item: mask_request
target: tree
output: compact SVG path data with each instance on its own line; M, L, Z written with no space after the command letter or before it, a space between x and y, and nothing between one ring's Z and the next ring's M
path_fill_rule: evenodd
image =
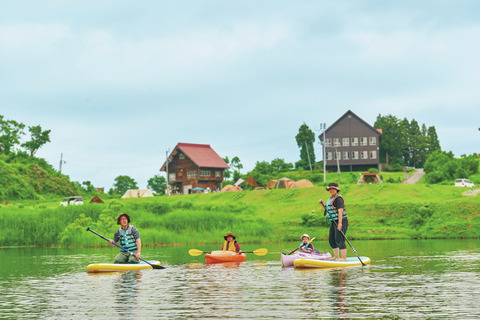
M284 159L275 158L275 159L271 161L271 166L277 171L287 171L293 169L293 164L291 163L286 163L284 160Z
M160 195L164 195L167 188L167 183L166 178L158 174L157 174L148 180L147 187L148 188L156 192L156 193Z
M49 137L51 130L47 130L43 131L40 125L36 125L38 126L28 127L31 134L31 140L26 142L21 145L23 147L30 152L30 157L33 158L35 153L44 145L48 142L50 142L50 137Z
M14 120L4 120L4 116L0 115L0 153L9 154L12 150L15 145L19 144L20 137L24 134L24 131L25 125Z
M131 189L138 189L137 182L132 178L128 176L124 175L120 175L115 178L113 187L118 189L118 193L123 194L128 190Z
M230 178L232 174L231 170L227 169L225 169L224 172L224 178ZM226 165L230 165L230 161L228 157L226 157L222 159L228 164Z
M441 149L440 144L436 130L434 126L432 126L428 128L427 133L427 146L429 154L433 153L434 151L439 150Z
M392 115L382 116L379 114L375 123L373 127L382 129L382 135L380 141L379 147L380 161L388 164L393 163L403 162L403 158L402 155L405 151L405 147L402 142L405 133L401 128L399 119Z
M297 143L297 145L300 149L300 158L302 162L304 168L310 168L312 171L312 166L315 162L315 154L314 149L315 135L313 131L304 123L300 127L298 133L295 138Z
M240 159L236 156L232 158L231 163L231 167L236 168L240 174L240 170L243 169L243 165L241 163Z
M87 193L94 193L96 191L94 186L92 185L91 181L83 181L82 184L84 186Z

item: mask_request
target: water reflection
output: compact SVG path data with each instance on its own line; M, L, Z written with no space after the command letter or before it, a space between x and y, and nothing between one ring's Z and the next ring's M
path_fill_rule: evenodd
M346 300L347 298L346 279L347 281L347 268L336 268L334 269L329 269L330 273L331 279L330 283L331 293L330 297L333 302L332 306L333 310L333 314L335 314L336 318L343 319L349 318L346 316L348 312L347 307L348 304Z
M118 312L118 314L122 315L128 318L131 318L131 316L139 306L138 299L137 300L140 289L139 289L141 282L142 272L138 270L134 271L120 272L118 277L116 278L113 286L115 294L114 294L116 302L114 309Z

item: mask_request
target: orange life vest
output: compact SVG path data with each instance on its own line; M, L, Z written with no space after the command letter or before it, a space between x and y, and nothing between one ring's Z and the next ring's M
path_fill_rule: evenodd
M225 241L223 247L222 246L222 251L232 251L236 252L235 241L235 240L231 241Z

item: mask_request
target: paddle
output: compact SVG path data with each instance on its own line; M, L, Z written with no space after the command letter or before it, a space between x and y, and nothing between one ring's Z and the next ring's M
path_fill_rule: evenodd
M165 269L165 267L152 264L145 260L141 258L138 258L141 260L150 265L154 269ZM93 233L110 243L109 239L99 234L88 227L87 226L87 231L89 231ZM111 243L121 249L123 251L127 252L132 255L134 256L136 255L125 248L115 243Z
M262 256L267 254L268 250L265 248L261 248L253 251L242 251L242 253L253 253L256 255ZM211 251L203 251L196 249L191 249L190 248L189 253L191 256L198 256L205 253L211 253Z
M342 230L339 230L342 235L345 239L359 260L361 262L362 266L366 266L361 259L354 248L353 247L345 235ZM332 220L337 228L338 231L338 226L335 220Z
M299 247L289 253L287 254L290 255L292 254L301 248ZM314 236L310 241L307 242L307 244L312 242L315 238Z

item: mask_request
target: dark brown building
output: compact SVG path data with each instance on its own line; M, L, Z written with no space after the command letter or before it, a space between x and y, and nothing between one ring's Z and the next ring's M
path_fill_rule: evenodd
M322 147L325 151L324 157L327 171L337 171L337 164L341 171L364 171L370 168L379 168L379 138L382 133L380 129L375 129L362 119L349 110L318 137L322 143ZM325 136L325 140L324 149L323 146Z
M174 193L182 193L186 194L195 188L202 188L214 191L220 190L224 175L224 170L230 168L227 164L209 145L201 144L178 143L159 171L167 171L167 182L169 186Z

